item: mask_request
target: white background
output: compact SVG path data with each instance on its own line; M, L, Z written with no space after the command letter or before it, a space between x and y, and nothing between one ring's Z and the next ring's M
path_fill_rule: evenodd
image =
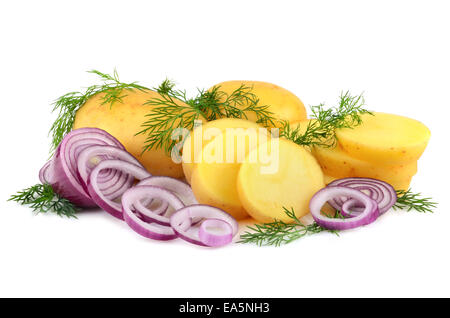
M359 296L450 296L448 148L450 65L448 1L213 1L78 1L2 1L0 5L1 171L0 194L0 296L149 296L166 297L200 296L242 297ZM225 248L207 250L178 241L162 243L142 238L121 222L101 211L80 213L78 220L65 219L50 215L34 216L28 208L6 201L12 193L36 183L38 170L48 157L49 140L47 133L56 114L51 114L51 102L60 95L94 83L94 77L84 72L94 68L110 73L115 66L124 81L139 81L144 85L153 87L166 77L176 80L180 86L194 93L196 87L207 88L220 81L235 79L259 80L273 82L294 92L308 105L335 101L341 90L364 91L369 108L413 117L425 123L433 131L430 143L419 163L419 171L412 184L413 189L432 196L440 205L434 214L389 212L372 225L343 233L338 237L328 233L312 236L279 248L264 248L235 244Z

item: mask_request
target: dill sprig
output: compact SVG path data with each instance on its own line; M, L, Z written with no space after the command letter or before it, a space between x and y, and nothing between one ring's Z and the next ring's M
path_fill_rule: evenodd
M278 246L289 243L293 241L309 235L326 231L337 234L339 231L328 230L320 226L315 222L307 225L300 221L295 214L294 210L283 207L284 211L289 218L293 220L291 224L280 220L274 220L273 222L265 223L246 227L251 231L247 231L240 236L240 241L237 243L252 243L261 246ZM334 217L341 217L341 214L337 212Z
M228 94L220 90L220 86L216 86L209 90L198 90L197 96L190 98L187 97L186 91L176 89L175 85L172 81L165 79L155 90L161 94L161 96L148 100L145 104L153 106L151 112L146 115L146 120L142 125L143 129L136 134L143 134L147 136L143 152L156 148L163 148L168 154L177 141L172 139L172 133L178 128L193 129L196 120L203 118L209 121L221 118L235 118L248 119L247 113L254 113L256 117L257 122L266 126L271 125L275 125L275 120L268 108L268 105L259 105L259 99L252 92L252 87L242 85L230 94Z
M14 195L12 195L8 201L15 201L23 205L28 205L37 213L47 213L49 212L57 214L59 216L65 216L71 218L76 218L75 214L79 209L68 200L59 196L59 195L55 193L51 185L47 184L37 184L35 185L23 190Z
M422 213L428 213L426 212L434 213L433 209L437 208L437 203L432 201L431 202L432 198L428 197L422 197L422 193L413 193L410 188L407 191L403 190L397 190L397 200L394 206L393 205L394 210L399 209L404 209L408 211L415 210Z
M112 75L95 70L92 70L87 72L97 75L101 81L101 84L89 86L83 91L70 92L58 98L53 104L53 112L58 111L58 115L49 132L52 137L51 148L51 152L53 152L67 133L71 131L75 118L76 113L79 108L84 105L89 98L99 93L105 93L102 97L102 104L109 104L110 108L114 103L118 102L122 103L122 99L127 96L125 91L137 89L138 90L147 90L146 87L139 85L135 82L129 83L124 83L120 81L117 71L115 69Z
M335 147L337 140L335 130L341 128L352 128L362 124L361 114L373 114L365 108L365 101L363 95L352 96L348 90L346 93L341 93L338 106L325 109L325 105L322 103L316 106L311 106L312 120L308 122L306 129L299 126L292 128L289 122L284 121L281 129L280 136L284 137L299 145L306 146Z

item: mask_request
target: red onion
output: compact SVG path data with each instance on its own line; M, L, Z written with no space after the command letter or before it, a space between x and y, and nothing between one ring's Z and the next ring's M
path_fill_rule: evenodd
M52 178L51 167L52 161L50 160L40 169L39 174L39 180L40 180L42 184L49 183L50 185Z
M132 176L138 179L142 179L147 178L151 176L149 172L148 172L140 166L136 165L120 160L104 160L97 165L92 171L89 178L87 185L88 191L93 201L107 212L116 217L123 220L122 209L122 205L116 200L113 201L103 194L99 186L98 179L100 172L105 169L114 169L119 170Z
M191 219L195 218L210 219L218 219L229 224L232 230L232 237L234 237L238 230L238 223L233 217L224 211L215 207L204 205L192 205L183 208L175 212L170 219L170 225L179 237L188 242L202 246L208 246L202 241L207 241L212 246L218 246L223 245L223 242L227 240L229 236L229 233L222 234L223 238L207 239L203 236L203 240L199 236L199 229L190 225L192 225Z
M156 223L148 223L138 217L133 210L135 203L145 199L159 199L168 202L170 206L177 210L181 209L185 206L180 199L171 192L160 187L144 185L145 186L136 186L126 191L122 197L122 205L123 217L126 223L137 233L145 237L158 240L170 240L178 237L170 226L166 226ZM185 226L190 226L190 220L184 220Z
M364 225L366 225L376 220L380 213L377 202L372 199L367 195L360 191L352 188L340 186L331 186L318 191L311 199L309 207L310 207L310 211L314 219L318 225L324 228L332 230L342 230L354 228ZM364 208L362 212L356 216L344 219L336 218L330 218L322 215L321 210L322 206L327 202L335 198L344 197L342 196L358 201L358 204L362 204Z
M361 191L377 202L380 214L382 214L389 210L395 203L397 200L396 190L389 184L380 180L368 178L360 178L354 177L352 178L348 178L338 179L330 183L327 187L339 186L351 188ZM363 209L356 202L352 201L345 205L343 204L349 199L345 197L339 196L329 200L329 204L339 211L345 216L352 216L362 212Z
M56 150L54 157L50 166L46 168L44 164L43 179L49 181L55 191L63 197L69 200L76 205L82 207L90 207L95 206L95 203L83 187L81 181L78 176L77 169L77 160L81 151L87 147L93 145L109 145L124 149L118 140L103 130L95 128L81 128L72 131L66 135ZM51 180L46 179L51 173Z
M198 234L200 241L207 246L222 246L228 244L232 241L233 235L233 230L229 223L220 219L206 219L201 223ZM224 235L211 232L209 228L218 228L225 231Z

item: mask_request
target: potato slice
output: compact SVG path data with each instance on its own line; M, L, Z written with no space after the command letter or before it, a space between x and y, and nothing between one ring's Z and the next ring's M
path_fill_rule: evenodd
M262 144L251 152L245 161L241 166L237 181L237 188L240 200L246 211L255 219L260 222L270 222L276 219L288 222L293 222L284 212L283 207L289 209L293 208L297 217L301 217L309 213L309 202L312 196L319 190L324 187L324 178L320 166L308 151L292 142L284 139L272 139L270 143ZM278 162L277 169L271 173L264 172L265 163L260 160L254 161L252 158L268 150L272 155L278 151Z
M426 147L430 136L430 132L428 128L420 122L406 117L384 113L374 113L374 116L367 114L362 115L363 124L353 129L338 129L336 132L339 142L342 147L350 156L377 164L398 164L416 161L419 159Z
M223 132L228 128L252 128L257 129L263 127L249 120L229 118L224 118L205 123L201 127L197 127L185 140L182 153L182 166L185 177L188 183L191 183L192 172L196 164L195 160L200 162L201 158L200 153L203 147L207 145L213 138Z
M196 198L199 203L211 205L222 209L229 213L238 220L248 217L248 215L241 203L237 192L236 185L237 176L241 165L250 150L256 147L260 143L267 142L267 134L258 134L258 129L250 128L244 129L240 127L235 130L227 130L217 136L205 146L201 149L201 161L196 164L192 174L191 181L192 189Z
M340 148L339 144L334 148L313 147L312 154L314 155L322 169L324 174L340 178L351 177L366 177L379 179L390 183L393 181L409 179L417 173L417 163L416 161L408 163L394 164L377 164L354 158Z
M229 95L242 85L252 88L251 92L259 99L258 105L262 106L267 105L275 118L279 120L295 121L306 120L306 110L302 101L295 95L289 91L277 85L265 82L255 81L233 80L235 81L228 81L217 84L214 87L220 86L220 91L222 91ZM248 119L251 121L256 122L257 118L253 112L247 112ZM221 101L224 101L228 96L223 96ZM240 107L244 107L248 105L236 105Z

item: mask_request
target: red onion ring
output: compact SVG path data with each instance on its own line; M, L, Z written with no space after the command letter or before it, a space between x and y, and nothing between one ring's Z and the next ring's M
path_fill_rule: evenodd
M50 160L40 169L39 174L39 179L42 184L48 183L49 184L50 184L52 179L51 168L52 161Z
M64 138L56 150L51 166L44 170L44 179L48 178L47 176L51 174L51 180L48 180L55 192L61 196L69 200L76 205L82 207L94 207L95 203L83 187L77 173L77 161L79 153L88 146L95 145L109 145L124 149L118 140L103 130L95 128L81 128L69 132Z
M148 223L138 217L133 211L136 202L147 198L164 200L170 204L174 209L178 210L184 207L184 205L180 199L171 192L160 187L144 185L145 186L136 186L126 191L122 197L122 205L123 217L126 223L137 233L145 237L158 240L169 240L174 239L178 236L171 227L162 225L157 223ZM190 220L185 220L183 226L190 226Z
M395 189L389 184L380 180L368 178L360 178L355 177L351 178L336 179L328 185L328 187L341 186L356 189L366 194L377 202L381 215L387 211L394 205L397 200L397 195ZM344 197L337 197L330 199L329 204L339 211L345 216L353 216L357 213L361 213L363 209L357 206L357 204L352 204L353 211L350 211L347 205L344 210L343 204L348 199Z
M200 241L207 246L215 247L224 245L228 244L232 241L233 237L233 230L229 223L223 220L219 219L206 219L201 223L198 234ZM220 229L226 232L223 234L218 234L214 233L209 230L211 227Z
M332 230L344 230L358 227L360 226L369 224L376 220L380 213L377 202L372 199L361 191L352 188L341 186L334 186L330 187L327 187L320 190L311 198L309 206L311 214L318 225L324 228ZM322 215L321 210L322 206L328 201L343 196L354 199L364 205L364 210L359 214L351 218L344 219L334 218L330 218Z
M123 220L122 207L121 203L112 200L105 196L101 191L97 180L100 173L103 169L116 169L131 175L137 179L144 179L150 177L150 173L141 167L121 160L104 160L97 165L92 171L89 178L87 185L88 191L92 199L96 204L107 212L116 217Z
M199 230L197 230L191 226L191 221L193 218L214 219L218 219L229 224L232 230L232 237L234 237L238 230L238 223L233 217L226 212L218 208L206 205L192 205L183 208L175 212L170 219L170 225L177 235L184 240L191 243L202 246L208 246L199 238ZM223 235L228 237L228 233ZM218 244L213 246L219 246Z

